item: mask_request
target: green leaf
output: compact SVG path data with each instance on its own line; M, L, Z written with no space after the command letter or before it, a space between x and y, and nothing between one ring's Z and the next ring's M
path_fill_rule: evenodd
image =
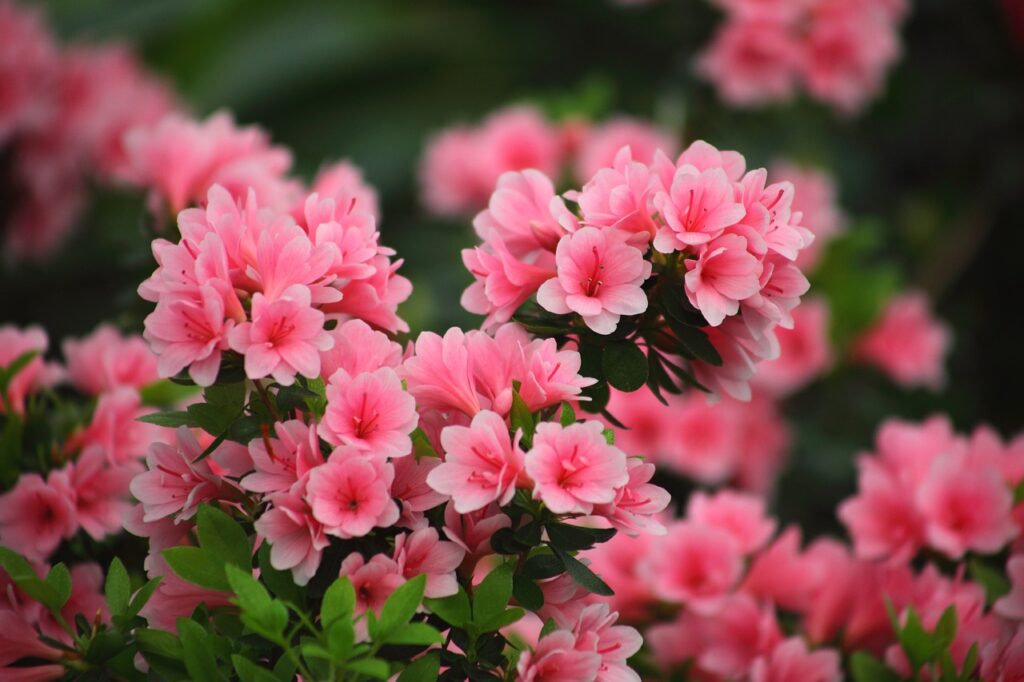
M677 280L669 285L659 286L660 294L659 300L664 311L672 318L682 324L693 327L702 327L707 326L707 322L703 316L689 301L685 293L683 282Z
M243 410L247 389L245 380L236 382L212 385L203 390L204 401L208 404L238 413Z
M161 582L162 576L157 576L148 581L136 592L129 605L125 614L125 618L132 618L136 616L146 604Z
M396 682L433 682L438 679L440 666L440 658L438 652L431 652L411 662L399 676Z
M211 435L218 436L226 433L236 419L241 416L241 411L232 411L220 406L208 403L195 403L187 407L187 415L192 424L202 429Z
M178 576L189 582L211 589L222 591L228 591L230 587L225 576L223 560L215 555L199 547L182 546L163 549L163 555L168 564Z
M122 562L118 557L114 557L108 570L105 582L105 594L109 610L113 616L120 616L127 611L131 595L130 579Z
M979 647L977 641L971 645L965 658L960 673L959 679L965 682L971 679L971 676L974 671L978 661L978 653Z
M510 421L513 433L517 430L522 432L522 442L525 448L530 447L536 427L536 423L531 412L519 394L519 383L514 381L513 395L513 399L510 416Z
M259 438L262 432L261 430L263 422L256 416L246 415L234 420L228 428L225 434L226 439L240 444L247 445L253 440Z
M346 664L346 670L380 679L387 679L390 675L390 669L387 662L378 658L368 658L352 661Z
M910 608L907 613L906 623L899 635L901 645L914 671L918 671L927 663L934 660L938 655L940 650L930 633L925 630L919 617L914 609Z
M536 611L543 607L544 603L544 596L542 590L538 587L534 581L524 574L514 575L513 584L513 595L518 603L528 610ZM558 560L554 557L550 557L553 559Z
M183 648L183 658L186 669L194 682L219 682L224 679L218 670L212 645L207 631L200 625L194 621L186 618L177 618L177 625L178 634Z
M385 638L392 632L408 623L422 602L426 579L426 575L419 575L398 587L386 601L381 612L377 629L379 636Z
M610 394L609 385L603 381L598 382L582 389L581 396L588 399L580 401L580 408L591 414L603 412L610 399Z
M197 531L200 548L229 564L248 569L252 564L252 552L248 537L242 527L227 514L219 509L209 505L200 505L197 516Z
M183 660L183 648L178 638L166 631L146 628L140 628L135 631L135 638L139 645L140 650L175 660Z
M979 557L972 557L969 563L969 571L972 579L981 584L985 588L987 604L991 605L999 598L1009 593L1011 586L1005 575L1000 571L990 566Z
M21 555L8 548L0 546L0 564L14 583L29 596L44 605L52 612L59 612L64 603L52 585L48 584L38 577L34 569Z
M575 411L570 403L562 401L559 421L562 426L565 427L575 423L577 421L577 417Z
M473 603L473 610L474 622L480 624L497 617L504 612L512 595L512 578L514 567L512 562L506 562L496 567L483 579L474 592Z
M564 571L563 565L559 559L552 554L547 553L533 555L525 562L521 574L522 576L536 580L541 580L555 577Z
M850 668L853 682L899 682L900 676L882 662L865 652L857 651L850 656Z
M196 386L183 386L166 379L156 381L141 388L139 392L143 403L149 405L174 406L197 394L198 390Z
M714 366L719 366L723 365L723 359L708 337L701 329L683 324L670 317L666 319L673 333L681 345L681 354L688 357L693 358Z
M417 427L411 435L413 443L413 451L417 460L424 457L439 458L439 455L434 448L429 439L421 428Z
M451 625L457 627L463 627L471 621L472 616L468 596L460 585L458 593L448 597L436 599L426 599L423 604L433 613Z
M231 657L232 664L241 682L280 682L276 676L265 670L261 666L238 654L232 654Z
M265 587L258 582L252 575L233 565L227 565L225 569L226 577L236 597L234 601L241 609L241 620L249 628L272 642L280 642L289 619L287 609L282 603L271 598Z
M330 624L341 619L351 619L356 603L356 597L353 585L348 577L341 577L334 581L325 592L322 600L320 616L322 624Z
M289 415L296 410L305 410L307 407L307 400L319 398L318 394L296 383L290 386L284 386L278 389L276 397L277 409L283 415Z
M136 421L152 424L163 427L174 428L182 426L193 427L198 425L190 414L184 411L164 411L144 415L136 418Z
M499 630L520 620L525 614L525 610L518 607L514 607L506 610L494 617L477 625L481 632L491 632Z
M633 341L610 341L605 348L602 359L603 372L609 384L620 391L629 392L635 391L644 386L647 380L649 370L646 356Z
M952 643L957 632L958 624L955 604L951 604L943 612L933 632L933 638L935 646L944 649L948 648Z
M328 648L331 655L331 659L338 662L343 662L350 658L355 640L354 621L349 616L335 620L325 628Z
M549 523L545 525L550 543L554 546L567 551L574 551L592 548L594 544L604 542L610 539L615 535L616 529L591 528L562 523Z
M71 595L72 586L71 575L66 565L62 563L58 563L52 567L45 579L45 583L53 590L56 600L53 604L47 606L53 611L59 611L67 602Z
M260 579L277 598L299 605L304 604L304 588L296 584L290 571L281 571L273 567L270 560L270 544L263 542L257 554L258 563L260 570Z
M382 642L395 645L419 645L426 646L436 644L440 644L443 640L441 633L426 623L417 623L413 622L402 626L389 632Z
M0 393L6 392L10 383L16 375L30 363L33 359L39 355L39 350L30 350L18 356L7 365L0 369Z
M592 593L604 596L614 596L613 590L582 562L557 547L552 547L555 554L562 562L569 574L577 584Z

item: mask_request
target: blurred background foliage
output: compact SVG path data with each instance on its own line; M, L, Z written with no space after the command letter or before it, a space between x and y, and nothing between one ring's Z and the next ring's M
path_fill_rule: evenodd
M875 427L886 415L914 418L946 410L962 430L986 421L1007 435L1021 428L1024 330L1018 298L1024 267L1024 52L1001 5L993 0L919 0L904 27L904 57L889 75L887 91L858 118L844 118L811 101L752 111L729 110L690 73L693 56L706 44L720 15L703 0L660 0L647 6L624 7L605 0L448 0L349 2L245 0L51 0L42 4L63 41L122 40L134 46L147 64L170 80L196 115L229 108L241 123L257 123L294 151L297 172L308 179L323 162L349 157L381 192L384 241L397 249L417 290L402 311L415 330L478 324L456 302L468 279L458 251L474 241L468 223L428 218L417 201L416 166L429 133L458 121L474 121L509 102L533 101L557 116L575 113L599 119L617 111L656 120L689 141L701 137L720 147L740 149L755 166L783 156L820 165L835 174L852 229L832 247L815 283L832 300L836 341L843 341L870 322L886 296L908 284L926 289L956 333L948 386L941 394L902 391L869 369L843 366L787 402L785 409L796 431L795 451L775 505L783 519L803 521L813 531L835 529L834 502L853 489L853 455L870 446ZM131 193L106 192L98 196L77 235L48 264L9 266L0 273L0 320L43 324L53 340L88 331L105 318L137 330L148 307L135 295L135 285L153 269L143 199Z

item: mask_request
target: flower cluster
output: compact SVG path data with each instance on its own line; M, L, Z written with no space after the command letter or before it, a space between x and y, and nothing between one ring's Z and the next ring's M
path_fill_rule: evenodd
M556 179L568 173L582 182L594 175L600 168L611 165L618 150L624 146L631 146L635 160L650 162L658 148L669 154L676 153L678 144L672 135L645 122L625 116L614 117L597 125L576 118L557 123L549 121L542 112L530 106L521 105L494 112L477 126L457 126L440 131L428 142L420 168L422 201L428 210L438 215L449 216L470 215L485 208L497 182L504 173L532 168Z
M968 674L981 658L982 679L996 681L1018 651L1019 592L1015 591L997 602L991 612L986 605L986 588L957 574L948 578L933 563L917 570L906 560L875 561L861 556L836 539L822 537L802 548L799 528L788 528L776 534L777 523L766 515L760 499L727 490L711 495L697 493L690 499L684 519L669 524L667 536L661 539L617 537L587 553L595 569L605 576L616 595L607 601L629 622L650 624L643 636L656 662L667 673L686 668L704 679L792 680L841 680L840 653L856 651L861 658L876 656L904 677L920 667L920 651L904 648L910 631L917 627L920 636L936 630L944 619L949 633L943 643L956 670ZM666 602L678 609L669 621L664 620ZM874 674L894 675L879 660ZM1012 576L1017 565L1012 558L1008 569Z
M16 475L15 485L0 497L0 544L16 548L39 566L49 559L62 541L73 538L81 529L96 541L121 532L124 516L130 506L129 481L143 469L140 460L152 442L159 439L159 428L134 420L153 410L145 408L138 390L156 381L156 360L140 337L123 337L112 327L102 326L86 338L64 342L65 367L44 361L42 355L48 347L46 334L40 328L19 329L7 326L0 328L0 367L5 367L3 402L13 413L10 419L28 420L58 409L40 394L65 381L86 396L97 398L89 416L65 433L53 433L52 458L43 468L16 477L17 470L2 472L4 480ZM23 462L10 462L25 470Z
M865 0L859 3L841 0L714 0L726 12L727 18L697 62L697 73L713 83L721 97L731 105L749 107L793 99L799 85L810 96L846 114L856 113L880 91L888 70L900 55L899 28L908 4L902 0Z
M674 161L658 150L650 164L633 159L629 146L619 150L612 165L599 170L581 189L564 195L579 208L572 212L547 177L535 168L502 175L486 209L475 218L474 227L483 245L464 251L463 261L476 280L463 295L463 304L469 311L487 315L488 326L511 319L533 295L542 310L529 318L533 329L548 329L550 335L577 335L582 346L610 337L643 340L650 361L664 374L658 349L676 357L666 366L715 392L748 400L756 363L777 356L776 326L792 327L792 311L810 285L794 262L814 236L802 223L802 214L793 210L794 188L790 182L770 183L764 169L745 172L745 160L738 152L722 151L698 140ZM679 356L690 362L687 370L680 366ZM651 374L643 371L640 384Z
M156 240L152 249L160 267L139 288L140 295L158 305L145 321L145 336L159 357L160 375L170 378L186 368L195 382L206 387L216 381L225 354L243 361L245 374L252 380L272 376L282 384L291 384L296 374L312 377L320 375L320 352L329 350L335 341L324 325L358 318L392 332L409 329L397 314L397 306L411 294L411 284L395 272L402 261L392 261L393 252L379 243L373 195L350 165L344 164L324 171L307 197L299 198L291 211L277 208L250 186L240 195L217 183L209 188L205 207L184 209L178 216L180 241ZM170 192L167 201L188 201L203 183L197 180L180 193ZM222 167L211 176L223 180L231 172ZM206 125L221 128L223 120L215 119ZM207 178L208 168L196 176Z
M9 151L10 166L2 174L14 185L10 195L19 197L5 224L5 251L14 258L39 258L52 253L72 227L84 204L86 184L94 180L109 183L116 181L127 159L122 137L129 128L157 120L177 105L165 84L143 70L129 51L120 46L75 46L61 51L37 13L7 0L0 2L0 82L4 83L0 114L0 150Z
M1013 489L1024 477L1024 438L1006 444L989 428L979 428L968 438L955 434L947 418L935 416L919 425L896 420L886 422L878 432L875 453L862 455L858 461L859 482L857 495L840 505L839 516L849 529L857 556L868 559L895 558L905 560L926 547L957 560L967 552L990 554L998 551L1020 534Z

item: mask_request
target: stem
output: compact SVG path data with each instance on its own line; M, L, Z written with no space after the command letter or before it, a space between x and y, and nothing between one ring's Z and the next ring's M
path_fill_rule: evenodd
M281 418L271 400L266 388L259 379L252 382L253 383L261 400L268 410L275 422L280 422Z

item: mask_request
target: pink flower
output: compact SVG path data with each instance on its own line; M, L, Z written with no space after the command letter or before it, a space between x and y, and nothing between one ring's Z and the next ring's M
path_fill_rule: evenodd
M574 350L560 350L554 339L533 339L523 349L525 356L525 374L515 377L521 382L520 395L530 411L536 411L559 404L564 401L579 400L582 389L594 384L598 380L580 375L581 361L579 353Z
M592 330L601 334L610 334L616 327L621 315L636 315L646 311L648 302L641 285L651 275L651 264L643 258L642 252L626 243L621 233L585 227L558 242L556 254L557 276L544 283L537 292L538 303L548 311L558 314L578 313Z
M323 457L315 425L308 425L300 420L289 420L273 425L277 438L257 438L249 442L248 451L252 459L254 471L243 478L240 483L244 489L259 493L286 492L309 471L323 463Z
M945 382L944 362L952 341L951 333L947 326L934 318L925 295L918 292L910 292L894 297L888 304L878 321L855 343L854 354L858 359L878 367L901 386L907 387L924 386L937 391Z
M908 494L907 486L870 460L862 460L859 464L858 495L843 502L838 508L838 516L847 527L853 540L856 556L866 559L877 559L892 556L905 561L913 556L924 543L924 522L914 503L913 496Z
M809 652L804 641L798 637L791 637L776 646L770 654L755 661L750 670L750 678L752 682L839 682L842 678L840 667L840 655L833 649L822 649Z
M210 467L216 453L204 459L199 459L203 450L192 433L185 427L181 427L176 432L177 446L156 442L151 445L146 459L147 470L134 478L130 485L131 494L143 505L145 512L143 520L147 522L174 515L176 520L189 519L196 513L199 504L229 496L233 493L232 484L219 476Z
M814 234L814 241L800 252L795 264L806 272L814 271L822 256L825 246L845 228L846 218L838 204L836 183L826 171L810 167L803 167L784 161L773 163L768 173L771 177L790 182L795 188L792 205L792 211L802 214L800 222Z
M769 19L741 19L727 19L697 61L696 70L699 75L713 84L721 98L728 104L739 107L747 107L788 100L794 95L801 55L800 44L792 29L784 23Z
M530 168L517 172L508 172L501 175L488 204L488 208L474 218L473 225L479 237L488 242L492 236L497 238L518 258L524 258L527 254L539 250L554 251L561 238L575 227L560 198L556 196L552 181L543 172Z
M199 288L197 298L172 297L161 300L156 309L146 318L144 337L149 342L154 353L159 356L158 370L161 377L172 377L188 366L190 376L200 386L209 386L214 382L220 367L221 352L228 349L229 332L233 331L234 321L225 319L225 304L221 295L212 285L206 284Z
M625 533L617 533L612 539L586 551L584 555L590 562L589 567L614 591L614 595L605 598L611 609L620 613L623 618L633 622L645 622L651 615L651 608L657 601L652 586L641 567L662 540L652 535L638 535L633 537Z
M959 458L945 457L936 463L929 477L917 491L916 501L925 521L925 534L929 544L955 560L968 550L994 554L1020 533L1012 518L1013 495L999 474L989 469L972 469Z
M610 611L607 604L592 604L585 607L573 627L573 632L576 638L576 649L580 651L595 652L602 658L596 680L603 682L634 680L638 682L640 678L627 664L627 660L639 651L643 643L640 634L635 628L616 624L619 614Z
M598 169L575 197L580 206L584 224L601 227L611 227L627 233L631 244L646 251L648 242L657 234L658 226L653 217L652 199L660 184L657 177L648 166L633 159L631 147L623 147L606 167Z
M591 513L594 504L606 504L615 501L616 489L627 484L629 477L624 453L605 441L602 423L595 421L587 421L565 427L548 421L537 426L533 446L525 458L525 469L534 482L534 499L540 499L553 513Z
M519 307L529 299L545 281L555 274L554 257L546 251L534 252L522 260L514 256L500 238L492 236L481 246L461 251L463 264L476 280L463 291L460 303L467 311L487 316L484 328L508 321Z
M855 5L833 0L820 3L811 18L802 49L801 75L808 92L817 99L830 104L843 113L852 114L859 110L881 90L886 70L899 58L900 50L894 19L871 8L869 3Z
M416 427L418 419L415 399L403 389L401 381L395 371L387 366L372 372L365 372L352 377L342 370L335 373L327 387L327 406L321 427L323 437L333 444L350 446L382 459L407 455L412 449L411 433Z
M64 483L74 502L77 522L94 540L101 540L105 537L120 532L123 527L123 519L131 505L129 499L129 484L138 471L139 465L116 465L110 463L106 454L100 447L90 447L83 451L74 462L69 462L63 471L50 474L64 473Z
M429 486L427 480L431 472L441 464L441 460L433 457L421 457L411 456L398 458L392 462L395 472L391 488L391 496L397 500L401 508L401 516L396 525L407 528L418 529L428 525L423 513L443 504L449 499Z
M0 79L4 84L4 92L0 104L0 143L5 145L15 134L39 129L52 113L53 104L45 91L51 86L58 65L57 50L39 11L11 2L5 2L0 5Z
M361 169L346 159L323 167L319 170L312 186L312 192L320 196L333 198L338 206L350 207L349 213L356 211L372 216L375 220L379 220L380 212L377 194L374 188L365 182Z
M291 165L291 155L285 148L271 146L265 132L255 127L238 128L229 114L220 112L201 122L196 122L178 114L170 114L155 125L139 127L129 132L125 141L129 163L128 178L139 185L150 188L150 203L154 208L164 205L173 214L205 198L210 187L216 184L224 186L236 198L244 197L250 189L255 191L262 205L276 205L285 209L298 188L283 180Z
M629 147L633 160L642 164L648 164L654 160L655 152L659 150L670 157L678 152L678 142L673 134L657 128L645 121L625 116L621 116L607 120L600 125L590 129L584 137L577 153L576 172L578 180L585 183L595 176L601 169L612 167L618 154L623 147Z
M801 612L807 610L816 583L820 582L820 563L803 555L801 548L801 535L798 527L789 527L778 538L754 557L741 586L740 590L762 600L769 601L782 609Z
M1024 626L1019 626L1015 629L1005 629L998 639L981 644L981 664L980 671L981 679L987 682L1008 682L1024 678Z
M59 649L43 642L33 625L15 611L0 610L0 668L0 676L11 682L47 682L60 679L65 673L65 667L57 663L49 664L34 664L23 666L13 666L9 665L23 659L39 659L45 661L58 661L64 653Z
M140 388L158 379L157 360L141 337L135 336L124 337L111 325L101 325L90 335L80 340L67 339L63 345L63 353L66 361L69 381L77 388L86 393L96 395L113 388L121 386Z
M230 606L232 596L230 593L204 588L181 578L169 567L161 554L151 552L147 560L152 562L148 570L149 578L160 577L161 581L153 595L140 612L151 627L173 632L177 631L177 618L189 618L199 605L203 604L209 609Z
M401 376L407 382L409 392L415 399L420 409L457 410L469 416L475 415L481 408L479 397L475 389L472 363L465 342L465 334L457 328L450 328L443 337L431 332L420 333L415 342L415 353L403 364Z
M343 369L352 377L364 372L371 372L382 367L398 367L402 358L402 348L381 332L374 330L362 320L348 320L327 333L334 339L333 345L327 350L321 352L321 377L328 382L337 370Z
M996 601L992 609L1000 616L1008 620L1024 620L1024 555L1016 555L1007 560L1006 571L1011 582L1012 588L1010 592Z
M352 552L343 561L340 568L339 577L348 577L352 583L356 594L355 615L361 615L371 610L379 616L385 603L394 591L406 581L401 572L399 565L392 559L382 554L375 555L367 562L359 552ZM365 619L360 619L356 625L359 640L365 640L367 636L367 625Z
M90 422L85 428L70 436L64 444L64 452L69 454L81 449L100 447L112 464L124 464L134 462L142 458L152 442L163 440L166 433L161 427L136 421L142 416L153 410L142 406L141 398L136 390L126 387L120 387L100 395Z
M441 540L436 529L429 527L396 536L393 557L405 579L411 579L419 575L426 575L425 597L440 598L454 595L458 590L458 583L454 572L461 563L466 551L455 543Z
M778 328L775 332L780 348L779 358L758 364L754 384L773 394L785 396L801 388L824 372L832 361L829 337L829 309L826 301L823 297L805 301L793 311L794 325L792 329Z
M269 375L282 385L292 385L296 374L315 379L320 374L320 351L328 350L334 341L323 328L324 314L310 306L309 289L295 284L282 298L272 301L260 294L254 295L252 303L252 322L243 323L232 329L228 337L232 348L245 356L246 375L251 379L260 379Z
M765 503L759 497L727 490L723 490L711 496L699 491L693 494L688 502L686 517L694 523L724 532L734 539L742 553L750 554L762 548L774 534L776 522L765 515Z
M565 630L557 630L540 639L534 649L523 651L517 665L517 682L577 682L581 680L597 680L603 662L601 655L593 651L580 650L576 649L576 638L572 632Z
M647 570L656 592L662 598L686 604L701 613L715 612L721 605L722 600L735 585L740 577L742 568L742 559L739 547L733 538L719 531L689 522L679 522L670 527L668 534L662 541L660 550L652 553L647 566Z
M739 302L757 294L761 287L759 279L762 273L762 265L755 256L748 251L746 239L738 235L726 234L707 244L696 261L689 260L685 263L688 271L685 277L686 293L691 303L700 310L711 326L719 326L726 317L734 315L739 311Z
M0 367L8 367L21 356L31 352L36 354L9 382L6 390L7 398L16 414L24 414L26 397L57 382L62 372L58 366L44 362L42 355L48 347L48 339L45 331L35 326L22 330L9 325L0 326ZM0 401L0 415L6 412L5 402Z
M464 549L473 561L492 552L490 545L490 538L498 529L511 527L511 519L506 515L494 504L477 511L466 514L461 514L456 511L453 504L448 504L445 509L444 520L444 530L447 537Z
M28 473L22 475L13 489L0 496L0 544L11 548L33 561L45 561L63 539L69 538L79 529L73 501L57 487L45 481L38 474Z
M604 518L614 527L628 534L636 535L642 533L661 535L667 532L656 516L666 509L671 501L671 496L665 489L649 483L655 472L654 465L643 461L639 458L633 457L626 460L629 479L625 485L617 489L612 503L605 505L595 505L594 514Z
M304 498L305 482L297 482L290 490L272 493L267 498L271 505L254 524L256 530L271 545L270 562L276 570L290 570L297 585L306 585L319 567L323 550L329 545L329 539L326 535L322 524L315 518L309 505Z
M538 111L528 107L517 107L495 112L477 128L458 126L441 132L429 141L419 171L423 202L431 212L441 215L459 215L471 213L484 207L499 178L503 173L531 168L550 176L557 175L563 152L559 133L547 123Z
M412 294L412 285L410 281L396 272L403 265L401 260L391 262L386 254L379 252L370 264L374 269L374 273L371 277L350 282L343 287L343 297L340 301L322 306L323 311L331 316L344 320L355 318L361 319L374 326L392 333L405 332L409 331L408 324L397 315L397 307Z
M519 433L513 441L503 418L494 412L484 410L475 415L470 427L448 426L441 433L441 441L444 452L444 462L429 473L427 480L431 488L451 497L456 511L462 513L476 511L495 501L500 505L508 504L514 494L516 481L522 471L524 454L519 447Z
M737 202L735 190L725 170L719 167L712 167L702 170L688 163L681 163L667 181L667 189L656 193L654 203L664 223L659 229L653 241L654 248L663 253L671 253L684 250L691 246L705 244L720 235L722 231L743 219L745 212L743 205Z
M711 614L700 614L696 621L705 636L696 653L696 665L701 671L727 679L742 678L750 669L755 660L771 651L783 637L772 605L760 604L746 594L734 594L724 599L721 608Z
M390 489L394 474L393 466L375 458L367 458L357 451L339 448L333 453L326 463L310 471L307 487L307 498L315 519L323 524L325 533L344 538L359 537L367 534L375 527L389 527L398 519L399 509L390 496Z

